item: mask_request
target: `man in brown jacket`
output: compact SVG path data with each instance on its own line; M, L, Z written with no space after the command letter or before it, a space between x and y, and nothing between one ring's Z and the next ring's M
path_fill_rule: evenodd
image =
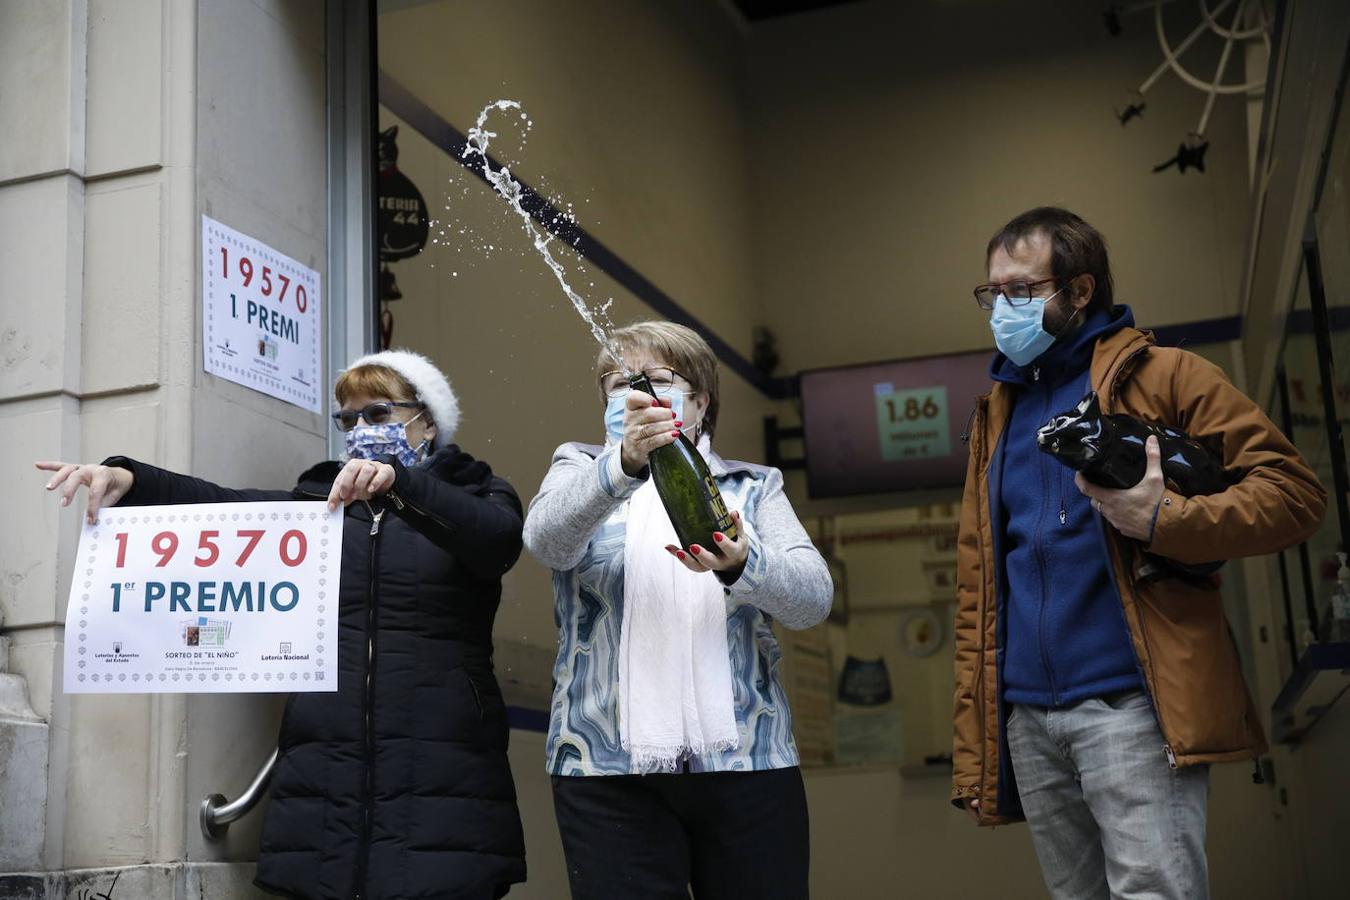
M1054 898L1204 897L1208 889L1204 848L1209 763L1254 758L1265 748L1258 714L1248 693L1213 573L1223 559L1271 553L1304 540L1320 523L1327 497L1312 472L1258 406L1231 385L1218 368L1188 352L1157 347L1124 306L1115 306L1105 242L1092 226L1061 208L1037 208L1012 219L987 244L988 283L975 289L1001 350L992 363L993 391L978 401L969 432L969 461L960 528L956 619L953 801L985 826L1027 820L1047 885ZM1168 425L1221 449L1221 464L1236 482L1222 493L1187 498L1174 492L1163 478L1156 439L1149 438L1146 476L1133 488L1112 491L1089 484L1035 446L1036 429L1075 404L1091 389L1098 393L1103 414L1124 413Z

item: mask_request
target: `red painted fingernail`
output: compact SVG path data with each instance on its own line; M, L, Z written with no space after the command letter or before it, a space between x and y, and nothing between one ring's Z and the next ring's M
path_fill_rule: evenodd
M686 558L683 551L676 551L676 555L680 560L684 560Z
M702 549L699 545L695 544L690 546L690 550L693 554L697 555L701 553Z
M672 417L673 419L676 418L676 414L672 409Z
M713 537L715 541L719 543L724 540L724 535L720 533L714 533Z
M669 432L673 435L679 435L679 432L680 433L678 429L676 429Z
M682 422L677 420L673 423L678 429L678 427L682 427Z

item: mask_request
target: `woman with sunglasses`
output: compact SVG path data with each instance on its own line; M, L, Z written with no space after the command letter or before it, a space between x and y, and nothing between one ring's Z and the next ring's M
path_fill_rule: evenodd
M100 506L307 499L346 504L340 586L338 691L292 695L285 705L255 884L269 892L297 898L499 898L525 877L523 837L507 755L506 711L492 668L492 630L504 573L516 562L521 546L521 506L512 486L451 442L459 417L457 399L444 375L426 358L407 351L388 351L359 359L337 379L335 422L345 434L349 460L314 465L291 491L231 489L118 456L100 465L36 464L54 474L46 485L68 506L81 484L88 488L87 515L92 522Z
M807 897L808 849L807 808L772 621L794 630L811 627L826 618L833 596L831 577L784 495L779 470L721 459L710 447L719 413L718 364L707 343L692 330L672 323L645 322L617 330L598 360L596 374L604 407L605 445L570 443L559 447L525 523L525 543L534 556L554 570L555 616L561 635L546 751L573 900L622 898L716 898L792 900ZM711 546L681 547L648 474L648 454L673 442L682 429L701 451L740 532L735 539L715 533ZM630 389L625 370L645 372L657 397Z

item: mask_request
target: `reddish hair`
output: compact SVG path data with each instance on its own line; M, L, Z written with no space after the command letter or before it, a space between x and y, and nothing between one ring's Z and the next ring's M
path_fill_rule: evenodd
M416 391L406 379L392 368L380 365L360 365L347 370L340 375L336 382L334 389L335 396L339 404L345 404L351 397L363 395L374 398L384 397L394 401L408 402L418 400Z

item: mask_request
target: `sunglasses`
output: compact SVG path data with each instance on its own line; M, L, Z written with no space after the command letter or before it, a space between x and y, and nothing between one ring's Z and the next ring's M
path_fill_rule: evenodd
M368 425L379 425L387 423L392 418L394 407L405 408L424 409L424 404L417 402L402 402L376 401L359 410L342 409L331 414L341 432L351 431L356 425L359 419L363 419Z

